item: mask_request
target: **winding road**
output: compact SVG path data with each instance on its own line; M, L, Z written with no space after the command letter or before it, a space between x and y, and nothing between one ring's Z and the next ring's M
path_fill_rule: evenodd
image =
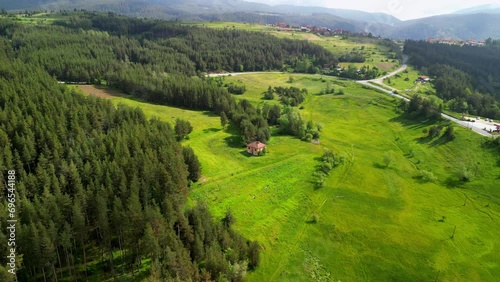
M391 77L407 69L407 63L408 56L403 55L403 64L400 68L393 72L383 77L370 80L355 81L358 83L387 93L392 96L402 99L406 101L410 101L410 99L401 95L394 93L394 91L399 91L399 90L386 85L383 86L392 89L392 91L376 86L371 83L383 84L383 80L387 78ZM488 137L495 137L488 131L495 129L493 123L473 122L465 121L457 119L451 116L441 112L441 116L445 119L449 120L463 127L468 128L477 133L483 136Z
M365 80L355 81L358 83L381 91L386 93L394 97L402 99L406 101L410 101L410 99L401 95L394 93L399 90L384 84L384 88L371 84L375 83L383 85L383 80L387 78L391 77L406 70L408 66L406 63L408 59L408 55L403 55L403 65L396 70L382 77L370 80ZM470 129L476 133L486 137L499 137L494 135L493 135L488 131L495 129L493 123L475 122L470 122L457 119L451 116L441 112L441 116L445 119L449 120L463 127ZM286 72L234 72L232 73L227 73L207 74L207 77L236 76L240 75L253 74L282 74ZM388 88L392 90L384 89Z

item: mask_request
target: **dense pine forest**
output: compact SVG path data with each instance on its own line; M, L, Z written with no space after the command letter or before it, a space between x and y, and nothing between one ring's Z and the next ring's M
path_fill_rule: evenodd
M76 93L59 84L39 66L12 59L15 52L3 38L0 42L0 151L0 169L5 180L7 170L16 170L16 198L19 219L17 233L18 279L22 281L67 279L83 281L90 277L96 281L128 273L136 276L143 260L151 260L151 277L190 281L208 280L223 277L235 281L242 280L244 272L258 265L259 248L256 242L249 242L231 230L229 221L216 223L202 204L186 212L184 205L188 192L188 185L199 166L197 159L190 148L184 148L176 141L174 132L169 124L146 118L140 109L121 107L116 108L108 101ZM7 254L9 248L4 224L8 218L7 208L1 203L0 253ZM1 256L1 282L14 278L3 268L7 263L6 256ZM1 180L0 188L6 192L5 183Z
M233 30L215 30L183 26L164 21L127 18L110 14L79 12L63 14L62 20L46 25L25 25L6 19L0 19L0 160L0 169L4 179L8 170L16 170L16 193L18 217L17 272L20 281L85 280L110 279L124 275L149 275L151 279L190 281L226 279L233 281L244 280L245 272L258 266L260 248L257 242L250 242L231 230L233 216L229 211L221 222L215 222L202 202L188 211L184 206L191 182L197 182L201 173L200 163L192 149L181 145L180 131L191 131L189 123L177 120L175 131L170 125L154 119L149 121L141 110L120 106L116 108L108 101L82 95L57 81L107 85L146 101L191 109L212 111L231 121L241 129L242 143L256 140L267 142L271 136L269 126L277 123L296 124L293 132L281 131L304 139L310 130L298 112L284 109L288 114L282 116L281 106L257 108L246 100L236 101L220 80L207 78L204 73L214 71L250 71L287 69L308 64L313 72L324 64L337 62L333 55L319 46L303 41L279 39L265 34ZM4 254L8 252L6 223L9 206L1 206L0 248ZM13 279L4 267L8 261L5 256L0 259L1 282ZM0 187L5 192L7 183L1 182ZM140 271L147 264L150 272Z
M498 78L500 74L498 67L500 63L500 49L493 39L488 41L485 47L465 46L431 43L423 41L406 41L404 52L410 56L409 63L419 68L422 72L436 78L433 82L436 89L437 96L447 102L450 109L457 112L467 112L473 115L479 115L496 119L500 119L500 82Z
M315 73L325 64L336 64L337 60L334 55L321 47L303 40L280 39L267 34L237 30L219 30L182 26L174 22L128 18L111 14L81 12L77 13L63 13L65 19L56 21L53 25L31 26L14 23L8 20L0 21L1 33L10 40L16 57L26 63L38 65L60 81L79 82L98 84L105 83L124 92L147 101L200 110L210 110L228 117L241 129L244 143L255 140L266 142L270 137L270 129L265 117L250 103L237 104L228 91L219 84L205 78L204 72L225 71L253 71L276 70L293 68L297 71Z

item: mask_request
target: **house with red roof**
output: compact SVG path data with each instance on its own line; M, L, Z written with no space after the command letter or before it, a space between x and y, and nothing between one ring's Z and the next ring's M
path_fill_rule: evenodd
M261 142L257 141L247 144L247 152L256 156L265 149L267 145Z

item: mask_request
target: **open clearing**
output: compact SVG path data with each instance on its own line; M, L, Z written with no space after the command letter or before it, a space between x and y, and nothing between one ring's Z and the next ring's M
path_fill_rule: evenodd
M171 122L177 117L189 120L195 129L183 144L193 147L202 164L205 182L194 184L188 202L205 201L216 218L221 218L229 207L236 217L235 228L248 238L257 240L262 244L261 264L255 272L248 273L248 281L436 281L496 281L500 275L500 243L497 238L500 231L499 161L493 150L483 145L485 139L459 127L455 127L456 139L450 143L440 139L428 140L422 132L432 125L404 120L394 112L395 98L366 89L354 82L309 75L293 75L294 83L287 83L291 74L253 74L225 78L226 82L239 81L247 86L247 92L237 98L246 98L256 105L265 102L260 98L268 86L292 86L308 88L310 94L303 106L302 116L324 125L320 146L308 143L286 136L273 136L269 144L269 154L263 157L250 157L241 145L241 140L232 127L221 129L219 117L210 113L149 104L122 97L111 98L112 103L141 107L147 115ZM332 171L323 188L314 191L312 174L325 147L345 157L345 163ZM329 82L336 91L343 88L345 95L317 95ZM431 171L437 179L435 183L422 181L419 177L421 171ZM462 182L457 178L465 170L473 176L470 182ZM316 224L311 221L314 212L320 218ZM391 161L387 168L383 163L387 156Z
M121 93L109 88L100 86L90 85L77 85L76 87L80 89L84 92L88 94L102 98L106 98L107 99L119 96L123 96L122 95Z

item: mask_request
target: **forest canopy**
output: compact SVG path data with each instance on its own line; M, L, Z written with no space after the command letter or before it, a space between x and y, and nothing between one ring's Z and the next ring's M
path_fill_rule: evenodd
M500 62L500 49L494 40L489 40L485 47L451 45L408 40L405 44L404 52L410 56L409 63L415 66L424 73L434 77L433 83L436 89L437 96L447 102L449 108L457 112L467 112L474 115L479 115L496 119L500 119L500 72L498 66Z

